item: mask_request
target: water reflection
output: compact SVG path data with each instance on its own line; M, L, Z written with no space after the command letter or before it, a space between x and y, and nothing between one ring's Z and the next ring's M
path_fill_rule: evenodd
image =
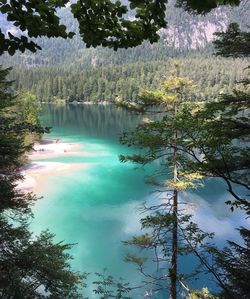
M96 104L90 105L63 105L45 104L43 107L43 123L47 126L57 127L62 129L66 127L69 129L74 130L74 133L82 133L90 137L98 138L99 137L107 139L117 139L120 133L133 129L136 125L141 120L141 116L135 114L127 111L124 109L115 107L114 105L100 105Z

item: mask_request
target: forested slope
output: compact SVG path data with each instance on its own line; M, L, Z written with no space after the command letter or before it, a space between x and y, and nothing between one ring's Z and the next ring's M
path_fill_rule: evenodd
M75 100L80 101L108 101L113 100L116 96L120 96L125 100L135 100L140 89L145 88L156 88L165 76L170 75L172 67L171 64L172 59L168 59L163 61L156 61L142 62L92 68L83 68L81 65L45 66L37 68L21 69L17 69L12 74L12 79L15 80L14 85L16 91L22 89L31 91L38 96L39 100L44 101L49 101L64 100L71 101ZM181 58L182 66L182 75L187 76L195 81L196 86L194 89L194 98L199 100L210 99L214 97L220 92L226 92L232 88L235 82L243 77L243 68L247 65L245 61L240 59L234 60L228 60L214 57L206 58L201 56L194 58Z
M213 98L218 92L228 90L236 80L243 76L243 69L246 64L240 60L234 60L228 61L214 57L211 43L213 31L222 31L231 21L238 21L244 29L249 18L250 4L247 0L237 8L231 9L227 7L220 8L204 16L200 15L195 16L174 7L173 1L169 2L167 13L168 29L161 32L162 37L159 43L153 45L146 43L138 47L126 50L120 49L116 52L110 49L96 48L85 49L78 33L72 40L54 39L40 39L39 43L43 50L34 54L27 52L10 57L6 55L2 56L0 63L7 66L14 65L15 69L11 77L15 82L14 86L15 90L28 90L36 94L41 101L55 101L59 100L68 101L94 101L113 100L117 95L126 100L134 100L141 88L154 88L170 71L170 60L174 57L180 59L183 64L182 68L183 75L188 76L197 83L196 98ZM77 32L77 26L68 9L64 9L60 11L63 22L67 24L68 29ZM5 30L11 30L11 25L2 18L1 23L5 24ZM209 70L209 77L205 72Z

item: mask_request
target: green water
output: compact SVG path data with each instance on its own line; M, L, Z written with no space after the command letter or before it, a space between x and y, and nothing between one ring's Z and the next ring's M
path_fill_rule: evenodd
M121 242L140 232L139 220L141 217L138 208L141 203L153 196L150 187L144 184L144 178L149 170L134 169L134 166L120 163L117 155L127 153L131 150L119 144L118 139L120 133L133 128L139 122L139 117L113 107L96 105L88 106L65 106L45 105L42 121L44 125L53 127L52 133L45 138L61 138L64 142L76 143L80 145L80 151L91 153L91 155L70 155L42 160L48 162L59 162L79 165L76 169L59 174L48 175L45 182L45 186L39 193L44 197L37 202L33 210L35 217L31 225L33 230L37 233L47 228L56 234L56 240L64 240L69 243L76 243L71 252L74 258L72 265L75 270L90 272L101 272L105 267L113 276L126 278L134 283L140 280L140 276L133 266L123 262L123 257L127 249ZM224 204L225 198L225 189L222 183L208 180L206 185L203 189L191 194L182 194L183 199L199 203L195 212L195 218L201 226L209 231L218 231L220 240L238 234L231 229L243 223L238 213L230 215ZM204 278L200 278L193 286L201 287L206 285L214 287L214 283ZM188 272L193 262L191 258L181 261L181 267ZM143 298L143 290L133 294L133 298ZM85 293L92 298L96 298L88 288ZM159 292L154 298L163 298Z

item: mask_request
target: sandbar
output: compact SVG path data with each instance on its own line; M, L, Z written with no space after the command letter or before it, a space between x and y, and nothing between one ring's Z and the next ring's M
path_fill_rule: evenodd
M74 173L77 169L89 167L89 163L69 163L57 162L43 161L44 159L60 157L64 155L85 154L80 151L80 144L68 143L64 142L59 139L43 139L40 143L36 143L28 156L30 162L25 165L21 170L21 173L24 179L18 183L17 189L21 190L25 192L33 192L41 195L42 191L48 185L49 179L54 176L62 175L70 173Z

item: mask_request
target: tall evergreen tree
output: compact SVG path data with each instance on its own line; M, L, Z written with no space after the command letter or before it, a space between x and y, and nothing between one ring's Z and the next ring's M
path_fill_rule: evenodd
M228 245L222 250L215 249L213 253L216 259L216 263L221 275L225 281L226 289L222 292L222 297L228 299L239 298L248 299L250 291L249 281L250 267L250 233L249 229L245 228L240 228L239 230L241 237L243 241L241 245L233 241L228 241Z
M214 35L218 38L212 43L214 43L216 50L216 54L221 56L228 57L245 57L250 55L250 32L245 32L240 30L240 26L236 23L231 23L228 27L226 31L227 32L218 32Z
M20 173L20 168L23 164L23 159L25 154L31 147L31 143L25 140L26 135L34 132L39 133L43 131L29 105L26 110L17 113L18 100L10 93L10 83L5 79L10 69L0 70L0 273L0 297L4 299L15 298L82 298L78 290L82 282L83 276L78 273L72 272L69 264L70 256L66 251L70 249L72 245L59 243L53 243L53 235L46 231L35 238L28 230L28 223L31 216L31 205L37 198L31 193L25 193L18 188L18 182L24 178Z
M145 165L158 160L162 166L156 172L147 182L156 186L160 193L166 194L161 200L146 208L148 214L145 218L141 219L142 228L150 231L144 235L135 237L125 244L134 245L140 248L149 249L154 249L156 255L155 259L157 263L157 272L156 276L148 275L151 279L152 289L154 290L160 287L169 291L171 299L177 299L177 288L183 285L181 273L178 269L178 256L181 254L188 254L191 249L190 243L195 247L208 235L199 230L196 225L190 222L191 216L183 214L184 205L179 203L178 194L186 189L195 187L201 177L198 173L191 171L183 166L182 163L185 159L185 155L179 149L180 141L183 136L179 134L178 126L173 129L171 123L179 114L182 106L186 102L190 102L190 89L192 85L192 81L179 76L178 65L177 66L177 76L171 76L162 83L160 91L144 91L137 102L133 104L119 101L119 104L140 112L155 112L163 116L154 121L152 120L147 120L142 124L131 134L124 134L121 141L126 144L135 146L144 149L142 155L121 156L121 161L125 162L129 161ZM135 256L129 255L126 260L136 263L140 268L142 273L145 274L143 267L145 260ZM164 273L164 268L168 268L168 274ZM170 280L170 286L166 288L168 279ZM162 271L162 275L158 274Z
M178 176L174 176L177 180L173 179L170 183L174 192L189 187L194 187L193 182L204 176L218 177L223 179L234 200L227 202L233 210L238 207L249 213L249 201L246 196L249 191L249 147L247 143L250 133L249 118L246 112L249 107L249 79L241 81L241 86L234 89L231 94L221 94L215 102L194 103L189 101L181 105L175 114L167 113L163 118L141 125L130 135L125 134L121 140L130 146L134 146L145 149L142 154L128 157L122 157L122 161L132 161L137 163L146 164L157 160L171 162L169 155L173 150L172 165L176 171L174 158L177 157L177 164L180 168ZM237 273L231 278L229 268L223 270L229 275L222 275L220 270L223 269L223 254L230 249L224 251L219 255L220 250L201 244L206 235L199 230L197 226L191 223L191 218L181 219L190 223L183 227L183 221L172 218L164 222L163 218L164 202L153 206L148 210L156 212L155 217L142 219L143 228L150 228L150 231L157 232L156 240L150 234L140 238L136 238L127 243L151 249L163 246L168 238L168 229L169 223L178 224L178 228L183 233L182 238L187 244L187 248L195 254L207 270L214 275L224 294L231 294L229 298L238 290L244 297L245 291L235 284ZM137 111L145 112L149 106L158 104L162 99L162 94L160 90L153 93L146 92L144 97L148 100L145 107L143 97L134 104L121 102L119 103ZM205 256L208 252L216 256L216 265L210 264ZM239 279L245 279L248 275L243 266L239 271ZM169 182L164 184L151 180L159 188L169 186ZM130 260L142 265L143 260L130 257ZM161 177L166 173L160 168L157 172ZM241 186L245 191L245 195L237 189L236 186ZM160 108L157 112L161 114L165 110ZM171 96L167 99L174 101L175 97ZM245 263L249 264L248 260L244 259ZM247 280L241 283L247 285ZM178 87L177 80L174 86ZM171 231L176 231L173 226ZM246 246L245 251L249 250Z

